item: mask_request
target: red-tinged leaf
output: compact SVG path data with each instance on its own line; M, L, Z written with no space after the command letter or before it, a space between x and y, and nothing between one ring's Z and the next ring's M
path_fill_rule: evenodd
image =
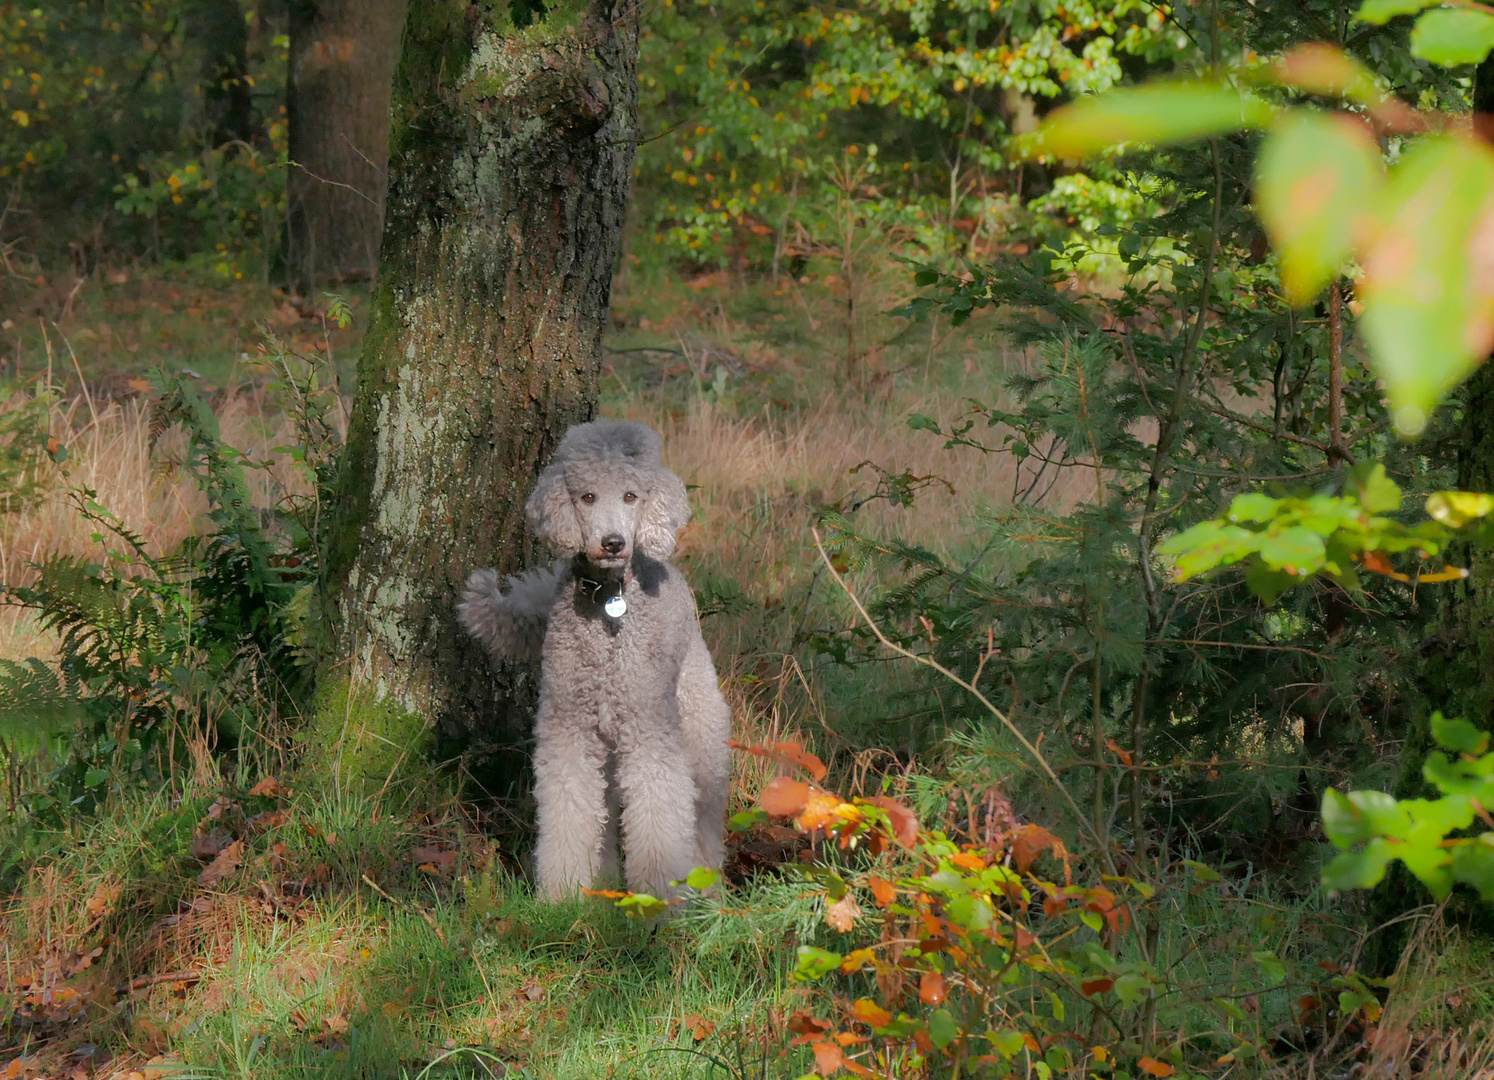
M914 1032L913 1041L920 1052L926 1055L931 1055L937 1052L937 1048L930 1037L927 1031L922 1028Z
M804 1010L796 1010L789 1017L786 1026L790 1032L800 1036L809 1035L817 1036L827 1031L833 1026L829 1021L821 1020Z
M1494 341L1494 150L1474 138L1441 134L1421 139L1405 152L1390 173L1374 237L1359 258L1365 274L1356 291L1365 308L1359 322L1371 352L1372 366L1384 385L1394 421L1401 434L1415 437L1425 428L1429 411L1485 357Z
M1018 950L1023 950L1037 941L1037 937L1023 927L1019 925L1014 928L1016 946Z
M858 1044L871 1041L864 1036L849 1031L837 1032L832 1038L843 1047L847 1047ZM843 1067L852 1068L851 1062L848 1060L843 1063Z
M1132 767L1133 761L1130 753L1118 745L1114 739L1108 739L1106 743L1107 748L1117 755L1125 766L1128 768Z
M923 974L920 980L919 989L919 998L924 1004L935 1005L942 1003L947 995L946 982L942 974L930 971Z
M877 906L884 909L896 900L897 890L893 884L880 877L872 876L867 883Z
M1221 83L1201 80L1159 80L1144 85L1088 96L1051 114L1038 130L1018 141L1022 156L1077 160L1123 145L1178 143L1267 124L1276 110L1264 100Z
M728 740L728 745L735 749L755 755L787 763L806 770L816 782L822 781L827 774L827 768L818 756L806 750L796 741L785 741L769 745L755 744L745 744L735 740Z
M1312 301L1330 281L1348 257L1354 242L1368 234L1384 177L1380 151L1365 123L1346 115L1297 110L1282 115L1262 144L1255 168L1255 206L1280 257L1282 282L1289 301L1299 307Z
M776 777L766 786L759 798L759 805L770 815L780 817L798 815L805 809L811 794L808 784L785 777Z
M1111 989L1114 984L1114 980L1109 978L1099 978L1081 983L1081 993L1087 997L1106 992Z
M1053 917L1067 909L1067 900L1061 896L1048 895L1044 898L1043 905L1044 914L1049 917Z
M869 999L863 998L857 1000L851 1007L849 1011L852 1018L873 1028L879 1028L884 1027L892 1021L893 1017L892 1013Z
M864 800L868 804L880 808L887 814L894 836L903 847L912 848L917 840L919 825L916 814L909 808L896 800L883 796L878 796Z
M1066 857L1066 850L1060 839L1046 829L1034 824L1023 825L1012 844L1012 855L1019 873L1026 874L1039 854L1044 850L1052 851L1055 857L1062 858Z
M1342 97L1370 108L1380 105L1385 99L1370 71L1351 56L1336 47L1319 42L1295 47L1281 56L1274 65L1273 74L1279 82L1311 94L1329 97Z
M973 852L961 851L949 857L949 863L970 871L978 872L986 868L986 861Z
M1137 1063L1139 1068L1148 1075L1162 1078L1169 1077L1175 1074L1176 1070L1172 1065L1157 1060L1150 1057L1142 1057Z
M831 1076L841 1068L844 1063L844 1057L841 1046L832 1041L820 1041L812 1044L812 1049L815 1059L816 1070L820 1076Z

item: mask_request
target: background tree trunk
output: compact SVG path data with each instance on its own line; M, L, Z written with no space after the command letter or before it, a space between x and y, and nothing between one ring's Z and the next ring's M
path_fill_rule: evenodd
M636 116L637 0L592 0L579 12L515 30L504 7L493 16L460 0L416 1L409 14L391 114L389 203L383 253L327 554L328 607L351 680L437 721L445 735L518 728L526 695L492 667L455 621L454 606L466 577L475 568L517 569L531 556L522 510L533 477L566 428L593 415L600 371L599 351L631 174Z
M391 79L399 54L407 0L293 0L289 6L290 45L286 99L291 166L287 179L286 267L291 283L304 292L321 279L369 279L377 268L384 210Z
M193 0L187 11L187 29L202 51L201 89L203 96L204 115L214 146L236 140L249 143L255 135L254 112L248 73L248 29L240 0Z

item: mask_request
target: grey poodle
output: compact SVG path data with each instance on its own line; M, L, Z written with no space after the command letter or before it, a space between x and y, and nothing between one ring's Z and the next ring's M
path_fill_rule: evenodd
M679 571L667 561L690 511L683 483L660 463L660 438L639 423L597 420L569 429L525 506L530 526L562 556L552 565L510 577L503 592L495 570L479 570L470 576L458 613L463 625L496 655L541 661L540 700L536 717L535 790L538 806L537 881L540 894L555 900L618 876L618 825L626 846L626 886L661 897L679 894L671 885L698 865L720 867L730 759L730 714L700 629L692 592Z

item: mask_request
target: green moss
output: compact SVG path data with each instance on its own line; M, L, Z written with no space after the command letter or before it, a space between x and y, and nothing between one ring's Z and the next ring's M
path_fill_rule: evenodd
M303 760L299 783L304 786L369 795L407 793L429 779L432 771L430 759L434 740L431 726L424 717L403 708L393 697L377 698L371 688L351 689L346 679L324 685L318 693L310 721L303 733Z

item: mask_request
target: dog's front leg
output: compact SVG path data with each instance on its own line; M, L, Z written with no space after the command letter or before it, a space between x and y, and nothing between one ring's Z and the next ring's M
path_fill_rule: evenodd
M670 883L684 878L694 865L696 788L679 729L677 707L672 695L661 696L624 725L632 737L618 741L617 778L621 801L625 852L624 867L627 887L666 899L680 894Z
M542 705L536 720L535 787L538 823L536 874L539 893L550 901L572 897L579 887L592 887L602 866L603 835L607 817L605 768L608 750L594 727L576 726L574 717L558 718Z

